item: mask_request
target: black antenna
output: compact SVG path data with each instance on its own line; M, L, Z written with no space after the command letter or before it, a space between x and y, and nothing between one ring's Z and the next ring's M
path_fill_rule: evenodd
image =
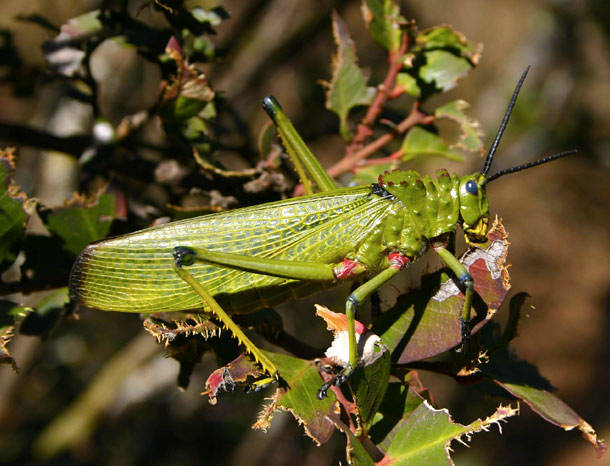
M536 166L553 161L554 160L574 154L578 152L576 149L548 156L539 160L527 163L510 168L502 170L486 178L485 183L488 183L502 176L512 173L524 170Z
M510 118L513 108L515 104L521 87L529 71L530 67L528 65L522 74L515 88L508 106L498 132L488 153L481 173L485 176L492 163L493 159L501 138Z

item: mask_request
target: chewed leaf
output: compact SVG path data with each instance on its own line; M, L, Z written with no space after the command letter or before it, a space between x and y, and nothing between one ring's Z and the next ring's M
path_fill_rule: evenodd
M493 414L485 419L479 419L468 425L464 425L454 422L446 409L435 409L425 400L416 409L400 420L379 446L386 453L380 464L405 465L413 466L422 465L430 465L453 464L450 456L452 440L456 440L464 443L463 437L468 441L472 434L482 431L486 431L495 423L500 429L500 422L519 413L518 409L510 406L499 406Z
M115 195L109 193L105 193L90 199L77 195L64 206L56 209L39 208L39 213L49 231L63 240L65 250L75 255L79 254L86 245L106 237L110 230L111 224L116 215Z
M205 390L200 394L208 395L210 404L216 404L219 391L234 391L236 384L245 384L249 377L258 378L264 374L256 366L254 362L243 353L234 360L222 367L214 371L207 379L205 385Z
M548 391L520 384L516 384L493 380L499 385L516 397L526 403L535 412L547 421L560 427L567 431L577 428L582 432L584 438L594 446L600 456L605 452L606 446L604 441L598 438L597 434L593 428L563 401Z
M454 151L437 135L418 126L415 126L409 131L404 139L400 149L402 153L402 160L407 161L420 156L441 156L451 160L462 161L462 156Z
M516 334L517 322L526 297L526 293L520 293L511 299L510 306L510 317L504 330L501 335L490 325L483 330L481 339L490 350L490 357L488 362L479 366L480 371L509 393L525 403L545 420L566 430L577 428L581 431L585 439L593 445L600 456L605 451L606 447L603 440L599 439L594 429L570 407L550 391L554 389L548 380L543 377L534 365L521 359L507 345Z
M311 437L317 444L324 444L330 437L335 428L332 419L336 406L336 399L333 393L329 392L326 398L319 400L316 395L322 383L318 370L314 362L272 352L264 352L278 368L282 380L286 383L287 387L279 387L269 403L260 414L258 419L253 427L266 430L275 411L281 409L291 412L303 426L307 435Z
M443 49L455 51L459 56L469 59L473 64L477 64L480 58L482 46L481 44L475 44L467 40L463 34L455 30L448 25L444 25L424 30L419 33L416 38L416 44L422 49L426 50Z
M397 74L396 81L396 88L399 89L412 96L418 98L421 96L421 89L417 82L417 79L412 76L412 75L405 72L401 72Z
M397 362L406 363L431 357L448 350L461 342L460 317L465 297L451 277L441 271L423 278L421 289L400 297L394 307L382 316L377 332L391 351L398 352ZM475 333L490 319L504 300L510 288L506 259L508 248L507 236L500 221L496 219L487 236L488 240L486 246L470 248L460 259L473 277L475 290L487 306L487 310L473 329Z
M19 251L20 245L24 237L25 222L28 216L29 205L31 202L19 188L13 184L12 175L15 168L13 149L8 149L4 151L0 151L0 259L0 273L14 262Z
M478 121L469 118L463 111L469 107L469 104L463 100L455 100L435 109L435 118L447 118L452 120L459 124L461 130L461 134L456 146L471 151L483 151L483 142L481 138L482 134Z
M379 44L391 52L397 52L401 46L402 32L401 26L406 20L400 15L400 6L393 0L365 0L362 4L362 10L365 22L373 39Z
M423 54L426 60L426 64L420 68L420 76L422 80L429 84L433 85L439 90L443 92L453 89L457 84L458 79L465 76L472 66L467 59L460 57L444 50L425 51Z
M354 434L347 425L338 419L335 419L335 427L346 435L346 457L349 464L359 466L374 466L375 463L358 438Z
M337 51L333 58L332 67L332 80L324 85L327 87L326 100L326 108L336 113L340 121L340 132L345 141L351 138L348 126L347 118L351 109L357 106L370 104L375 94L375 88L367 87L367 78L363 72L358 66L356 53L354 44L349 34L347 27L336 12L333 12L333 33L337 47Z

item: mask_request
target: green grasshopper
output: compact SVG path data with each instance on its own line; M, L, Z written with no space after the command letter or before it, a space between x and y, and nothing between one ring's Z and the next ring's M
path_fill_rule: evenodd
M472 277L447 246L450 237L461 225L468 245L484 243L488 227L489 211L485 185L499 177L558 159L574 152L565 152L487 175L521 87L530 67L522 75L514 91L501 125L480 172L460 177L440 169L435 178L412 171L397 170L380 175L377 184L339 189L306 146L276 100L270 95L263 100L263 107L275 123L281 139L308 193L304 196L170 223L95 243L86 247L74 264L70 279L71 300L90 308L111 311L145 313L196 310L212 313L237 339L270 376L265 381L279 376L276 367L230 318L225 308L232 313L246 313L298 298L345 280L363 281L347 298L345 307L348 323L349 363L332 382L339 383L351 374L358 363L354 320L357 308L368 296L431 248L438 254L452 271L465 293L465 302L461 316L462 339L467 342L471 331ZM330 384L325 384L317 395L323 397ZM312 180L321 192L314 195Z

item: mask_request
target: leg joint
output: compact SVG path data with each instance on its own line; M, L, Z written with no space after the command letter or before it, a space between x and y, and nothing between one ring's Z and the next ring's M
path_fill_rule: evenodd
M196 253L190 248L183 246L178 246L173 249L174 262L177 267L188 266L193 264L195 259Z
M467 272L466 272L461 275L458 278L461 284L467 288L472 288L474 283L473 278L471 274Z
M350 304L353 308L357 308L359 306L360 302L358 298L357 298L353 293L349 295L347 299L347 305L350 306Z

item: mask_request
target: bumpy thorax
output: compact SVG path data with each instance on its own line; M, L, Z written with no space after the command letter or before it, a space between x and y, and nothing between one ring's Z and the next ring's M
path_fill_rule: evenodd
M451 175L445 170L439 170L435 179L427 175L422 175L412 170L404 171L396 170L391 173L387 172L379 176L378 182L380 187L397 198L401 202L402 220L396 249L411 258L418 258L425 250L429 241L446 233L455 231L458 223L460 211L458 190L459 186L459 178L455 175Z

